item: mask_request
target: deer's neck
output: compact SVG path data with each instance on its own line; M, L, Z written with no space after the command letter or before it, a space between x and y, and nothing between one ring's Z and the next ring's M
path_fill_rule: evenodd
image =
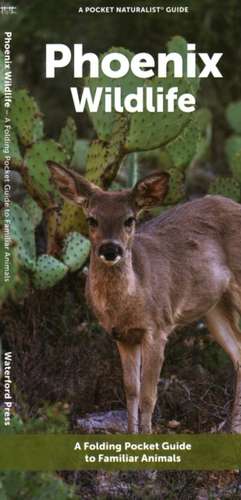
M132 264L132 257L131 252L125 259L112 267L109 267L97 260L93 254L91 256L89 273L88 277L87 294L90 303L94 311L100 322L108 332L119 323L121 317L125 315L128 305L134 300L138 290L137 283L137 279Z
M136 276L133 268L132 259L132 253L130 250L122 261L115 265L110 267L99 261L92 252L90 260L89 279L94 285L96 289L100 289L103 295L108 292L113 295L114 291L116 293L121 290L122 295L126 293L131 295L134 291L136 283Z

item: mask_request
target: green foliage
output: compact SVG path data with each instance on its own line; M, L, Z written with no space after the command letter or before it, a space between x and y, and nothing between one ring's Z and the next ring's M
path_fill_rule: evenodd
M59 402L55 404L50 404L46 403L43 407L38 410L38 415L27 419L23 420L19 414L11 414L11 426L4 426L4 410L0 410L0 433L11 434L13 433L18 434L28 434L45 433L55 434L68 432L69 424L67 416L69 407L65 403Z
M20 416L16 414L11 416L11 425L9 426L5 426L4 423L4 410L1 409L0 412L0 433L8 434L11 433L19 433L23 432L24 425L23 421Z
M66 484L56 475L50 473L36 472L26 472L8 471L0 473L0 496L1 500L12 500L16 499L21 500L51 500L55 498L59 500L73 500L77 498L72 487Z

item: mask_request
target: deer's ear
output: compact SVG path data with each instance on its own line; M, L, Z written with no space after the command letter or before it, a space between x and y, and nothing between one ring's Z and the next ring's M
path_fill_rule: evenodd
M93 184L88 181L83 177L77 173L52 161L47 162L51 175L51 177L56 185L62 197L66 199L74 204L81 205L87 205L89 200L92 195L98 188Z
M158 173L160 172L150 175L139 181L133 189L132 194L134 198L135 204L137 209L149 208L161 205L168 191L169 174L165 173Z

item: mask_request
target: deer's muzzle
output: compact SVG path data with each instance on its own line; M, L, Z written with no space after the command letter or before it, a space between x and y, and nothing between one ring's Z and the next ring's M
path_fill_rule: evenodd
M98 253L100 258L107 263L111 265L112 265L118 262L123 256L123 250L121 246L115 243L111 242L106 242L100 246Z

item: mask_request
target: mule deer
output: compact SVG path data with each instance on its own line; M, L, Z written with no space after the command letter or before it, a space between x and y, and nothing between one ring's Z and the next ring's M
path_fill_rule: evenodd
M138 432L140 411L140 429L144 432L150 432L152 415L156 400L158 382L164 358L165 345L170 334L175 328L202 318L206 320L210 333L231 358L236 372L236 392L232 418L232 432L241 432L241 332L238 325L241 312L241 206L229 199L219 196L208 196L175 207L136 228L136 217L142 209L160 205L168 190L168 175L163 173L153 174L139 181L134 188L116 192L105 192L71 170L51 163L50 170L62 196L83 208L88 219L91 245L90 265L86 289L89 302L101 325L116 339L122 363L128 413L128 432Z

